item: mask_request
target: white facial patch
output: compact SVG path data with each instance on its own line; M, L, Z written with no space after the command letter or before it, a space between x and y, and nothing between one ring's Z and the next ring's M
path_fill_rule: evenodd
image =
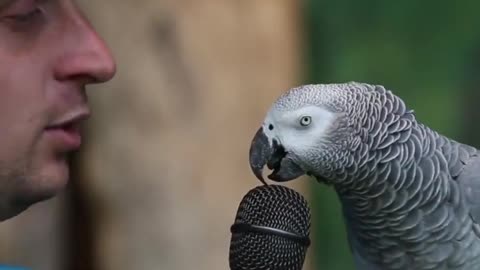
M319 146L322 142L331 126L335 120L335 114L321 107L315 106L305 106L293 111L289 111L277 110L274 108L268 113L263 126L264 131L269 139L271 144L274 138L281 143L286 149L300 151Z

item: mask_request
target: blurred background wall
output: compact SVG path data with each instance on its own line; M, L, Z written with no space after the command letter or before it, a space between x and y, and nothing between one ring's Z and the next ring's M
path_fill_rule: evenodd
M118 72L114 80L89 91L94 116L86 127L86 146L75 156L72 181L67 191L55 199L36 205L16 218L0 224L0 262L29 266L41 270L79 269L86 270L141 269L228 269L229 229L242 196L250 189L259 184L251 174L248 165L248 148L251 139L272 101L286 89L300 84L359 81L382 84L403 98L416 112L419 119L447 136L480 147L480 116L478 84L480 80L480 19L477 15L480 4L473 1L392 1L248 0L155 0L106 0L102 1L82 0L80 4L111 48L117 60ZM318 184L302 179L288 184L308 197L313 208L314 245L309 251L305 269L353 270L337 200L332 191Z

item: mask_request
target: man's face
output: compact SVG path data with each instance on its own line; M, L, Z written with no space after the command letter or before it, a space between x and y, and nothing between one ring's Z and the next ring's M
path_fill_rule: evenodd
M81 141L79 130L79 123L88 117L89 111L85 89L86 84L109 81L115 73L115 64L107 47L80 12L72 0L0 0L0 220L13 216L35 202L49 198L62 188L68 180L69 172L67 161L68 154L79 148Z

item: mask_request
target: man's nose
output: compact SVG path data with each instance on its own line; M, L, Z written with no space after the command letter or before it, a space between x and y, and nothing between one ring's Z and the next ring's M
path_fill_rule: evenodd
M57 80L80 80L85 84L106 82L114 77L116 70L116 65L113 57L108 47L102 39L86 19L82 15L78 15L68 23L70 29L65 29L66 32L64 36L65 39L63 53L55 69L55 76Z

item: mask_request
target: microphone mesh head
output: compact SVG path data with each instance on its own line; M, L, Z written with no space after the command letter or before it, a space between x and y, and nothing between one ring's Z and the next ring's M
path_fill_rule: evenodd
M238 209L235 224L241 223L245 224L263 226L283 230L307 238L309 237L310 221L310 211L307 203L303 196L291 189L280 185L268 185L263 186L259 186L249 191L243 198ZM235 270L300 270L303 264L308 246L292 239L278 235L259 232L245 231L247 232L232 232L229 257L230 269Z

